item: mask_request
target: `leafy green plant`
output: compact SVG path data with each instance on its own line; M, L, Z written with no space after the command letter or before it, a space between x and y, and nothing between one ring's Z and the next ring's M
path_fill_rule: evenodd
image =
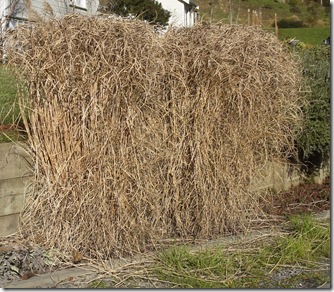
M279 20L277 24L279 28L299 28L306 27L305 23L301 20L296 18L287 18ZM272 26L275 26L275 23L273 23Z
M308 18L307 16L307 21L311 27L315 26L318 20L319 16L319 12L320 4L316 3L317 2L313 2L308 5L307 10L309 14Z
M304 107L304 114L305 118L303 130L297 141L297 146L299 149L301 159L307 167L306 171L310 172L320 167L322 163L326 163L330 156L330 46L323 45L307 49L301 49L300 54L302 60L303 66L304 85L306 98L309 104Z
M297 6L293 6L290 8L290 12L293 13L301 13L301 9Z
M146 20L155 24L163 25L167 25L169 19L172 14L167 10L163 9L162 4L154 0L104 0L105 12L114 13L126 17L130 15L137 17L141 19Z

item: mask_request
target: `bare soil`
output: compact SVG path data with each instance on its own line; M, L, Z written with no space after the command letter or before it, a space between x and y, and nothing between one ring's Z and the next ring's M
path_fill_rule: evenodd
M326 210L330 210L330 179L331 178L327 177L322 184L310 183L303 183L298 186L290 188L290 190L273 195L271 202L263 202L263 209L267 214L274 215L286 216L302 214L306 214L319 213Z

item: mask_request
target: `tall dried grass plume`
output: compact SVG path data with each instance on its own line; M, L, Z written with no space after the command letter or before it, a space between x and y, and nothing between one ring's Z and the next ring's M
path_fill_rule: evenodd
M69 251L76 250L88 257L116 257L142 252L157 247L165 238L202 239L243 230L257 214L257 194L250 190L250 180L258 175L266 162L285 158L293 152L293 141L300 127L302 101L299 95L299 67L284 46L272 34L249 27L218 25L198 25L192 28L170 30L163 36L157 36L151 26L138 20L126 21L71 15L58 20L50 20L16 30L14 39L19 40L21 49L12 51L11 62L17 66L26 81L27 90L22 109L29 107L29 113L23 117L28 127L29 147L33 154L35 166L35 191L26 198L25 209L21 217L22 232L33 240L42 239L47 246Z

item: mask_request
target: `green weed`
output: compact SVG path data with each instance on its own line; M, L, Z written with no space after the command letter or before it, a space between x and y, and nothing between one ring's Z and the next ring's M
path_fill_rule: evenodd
M179 283L179 286L183 288L217 288L225 286L224 280L221 280L225 274L233 273L234 267L233 263L229 263L230 259L224 255L221 251L214 251L207 250L203 251L199 254L192 254L188 248L182 246L180 247L176 247L163 252L159 256L159 261L164 264L156 270L160 276L168 278L168 281Z
M223 247L193 252L189 248L182 246L176 247L161 252L158 256L155 271L160 279L174 283L179 287L186 288L243 288L270 287L273 283L268 282L268 278L271 273L279 271L281 267L295 265L301 268L315 268L316 261L325 258L330 258L330 228L328 222L320 222L308 215L304 216L294 216L290 218L289 225L289 234L281 238L277 238L273 243L266 246L261 246L250 251L227 252ZM274 284L277 285L293 287L295 283L304 274L299 273L299 275L291 277L284 282ZM328 280L323 274L317 274L312 281L319 282L324 281L324 277Z
M295 260L300 259L314 260L318 258L323 257L327 258L330 257L330 227L329 223L322 223L313 219L311 215L304 215L300 216L296 216L290 217L290 222L292 230L294 234L289 236L281 241L283 247L285 247L285 254L297 254Z
M94 288L99 289L104 288L108 288L107 282L106 284L104 281L100 280L95 280L89 284L89 288Z

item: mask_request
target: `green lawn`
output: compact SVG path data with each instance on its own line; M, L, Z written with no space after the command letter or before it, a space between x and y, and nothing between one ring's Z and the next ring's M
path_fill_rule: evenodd
M13 122L13 118L17 117L18 113L18 108L13 107L15 101L16 95L16 82L15 78L8 68L0 64L0 124L7 124Z
M17 90L16 79L12 72L9 69L9 68L1 64L0 65L0 125L9 125L14 124L18 121L20 114L19 108L16 102L16 96ZM9 142L13 140L20 140L23 136L14 129L9 130L0 128L0 143L5 142Z
M325 27L327 28L285 28L279 29L279 38L282 40L286 38L294 38L294 37L302 42L313 45L321 45L324 39L325 40L329 35L330 37L330 27Z

